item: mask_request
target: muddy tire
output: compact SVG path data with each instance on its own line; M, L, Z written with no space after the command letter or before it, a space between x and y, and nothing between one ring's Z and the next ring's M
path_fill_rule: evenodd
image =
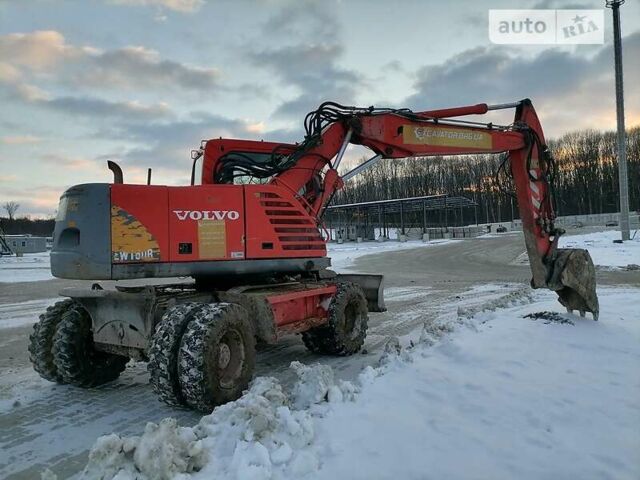
M255 338L246 310L237 304L220 303L207 305L194 315L182 338L179 354L178 372L182 395L190 407L203 412L210 412L214 407L239 398L247 387L252 378L255 364Z
M34 330L29 337L29 358L35 371L43 378L51 382L64 383L57 371L53 356L53 339L60 321L63 313L73 305L73 300L69 299L57 302L53 305L47 308L45 312L39 316L39 321L33 325Z
M62 379L66 383L85 388L97 386L115 380L125 368L128 358L123 356L98 351L94 348L91 318L86 310L79 304L75 303L63 313L53 339L53 359L58 373Z
M183 398L178 378L178 355L182 338L185 331L195 312L203 308L205 304L193 303L186 303L174 306L166 311L157 326L151 340L149 350L149 361L147 367L150 374L150 382L154 391L162 401L173 406L185 406L186 403Z
M353 354L359 351L363 345L366 337L368 318L367 301L361 287L353 283L338 283L338 290L329 307L327 324L310 329L302 334L303 342L309 351L316 353L345 356Z

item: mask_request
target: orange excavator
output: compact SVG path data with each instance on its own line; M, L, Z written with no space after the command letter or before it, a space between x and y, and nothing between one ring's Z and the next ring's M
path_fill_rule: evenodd
M66 299L49 308L35 325L29 348L33 366L45 379L89 388L117 378L130 358L148 361L151 385L165 402L209 411L216 405L237 398L248 385L255 365L255 342L274 343L284 334L300 333L307 348L313 352L337 355L351 355L364 345L369 311L384 311L382 275L342 275L331 272L322 220L324 211L343 182L382 159L491 153L505 154L504 170L512 176L532 274L531 287L553 289L566 309L598 315L594 267L587 250L558 249L558 240L563 231L554 225L552 181L555 166L534 107L528 99L498 106L484 104L419 112L404 109L347 107L328 101L305 117L305 138L300 144L224 139L205 140L193 154L192 182L188 187L124 184L122 170L112 161L113 184L83 184L70 188L61 196L51 255L51 272L58 278L100 280L189 277L194 281L105 289L97 282L90 288L72 288L60 292ZM337 172L349 143L367 147L376 155L342 176ZM514 123L505 126L464 119L500 109L515 109Z

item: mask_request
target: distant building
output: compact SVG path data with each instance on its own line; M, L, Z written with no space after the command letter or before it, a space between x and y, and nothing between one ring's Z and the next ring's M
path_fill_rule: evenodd
M46 237L40 237L28 235L5 235L5 240L11 250L15 253L39 253L47 251L47 241Z

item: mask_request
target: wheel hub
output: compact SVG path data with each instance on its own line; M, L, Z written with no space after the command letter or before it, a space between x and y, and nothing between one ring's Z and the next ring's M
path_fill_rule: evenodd
M222 370L226 369L229 364L231 357L231 350L229 346L225 343L220 343L219 347L218 360L218 367Z

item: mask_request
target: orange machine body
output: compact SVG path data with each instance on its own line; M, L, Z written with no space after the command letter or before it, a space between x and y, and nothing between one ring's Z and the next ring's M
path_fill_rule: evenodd
M111 251L113 264L132 263L188 262L226 260L243 260L271 258L325 257L327 248L315 221L286 188L270 185L205 185L180 187L115 184L111 187Z

